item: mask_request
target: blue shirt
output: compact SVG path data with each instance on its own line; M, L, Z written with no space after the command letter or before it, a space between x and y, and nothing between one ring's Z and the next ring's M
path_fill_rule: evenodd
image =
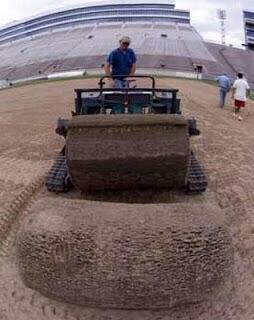
M114 50L108 55L107 61L112 67L112 76L120 75L124 75L128 76L130 73L133 64L135 64L137 60L136 56L134 51L130 48L129 47L127 51L124 51L119 48Z
M218 83L221 89L227 90L228 91L230 89L231 85L230 79L225 75L220 75L216 80Z

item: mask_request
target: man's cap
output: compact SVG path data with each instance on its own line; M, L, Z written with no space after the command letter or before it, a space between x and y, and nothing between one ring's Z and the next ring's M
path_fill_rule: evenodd
M123 36L122 38L121 36L120 43L129 43L130 45L131 41L130 37L126 36Z

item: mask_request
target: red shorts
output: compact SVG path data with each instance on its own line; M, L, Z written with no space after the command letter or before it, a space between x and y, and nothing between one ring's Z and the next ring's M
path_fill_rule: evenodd
M245 101L236 100L235 98L235 107L241 108L245 107Z

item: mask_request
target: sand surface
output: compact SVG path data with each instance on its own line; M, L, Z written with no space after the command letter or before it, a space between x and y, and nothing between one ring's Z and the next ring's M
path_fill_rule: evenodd
M60 320L176 320L232 320L254 320L254 186L254 104L249 101L249 111L241 122L232 117L230 98L224 110L218 108L217 88L206 84L194 81L162 79L157 82L162 87L179 87L184 115L194 115L203 134L193 139L192 146L203 163L209 177L209 187L204 195L196 197L175 197L177 201L213 203L225 212L234 244L234 275L227 288L207 302L178 309L152 312L148 311L123 311L90 309L67 305L44 298L38 293L26 288L20 280L15 264L15 237L24 219L29 213L29 208L41 197L50 196L43 185L43 178L63 144L63 139L54 133L56 121L59 116L68 118L72 109L74 96L73 88L96 85L96 80L78 80L41 84L0 91L0 124L1 128L0 145L0 286L0 320L19 320L41 319ZM156 202L166 202L173 201L168 194L150 196ZM76 197L72 193L66 197Z

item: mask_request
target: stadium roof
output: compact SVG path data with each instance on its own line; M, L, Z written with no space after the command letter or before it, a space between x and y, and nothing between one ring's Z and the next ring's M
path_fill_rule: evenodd
M17 24L23 23L30 20L31 19L42 17L45 15L51 14L63 11L69 11L67 10L82 8L99 6L110 5L115 5L142 4L146 4L161 5L159 4L175 6L175 0L110 0L103 0L105 1L89 2L85 2L78 4L71 5L62 7L48 11L41 12L38 14L27 17L26 19L18 20L13 21L1 27L0 30L4 29L7 27L14 26ZM186 11L190 12L187 10L180 10L182 11Z

